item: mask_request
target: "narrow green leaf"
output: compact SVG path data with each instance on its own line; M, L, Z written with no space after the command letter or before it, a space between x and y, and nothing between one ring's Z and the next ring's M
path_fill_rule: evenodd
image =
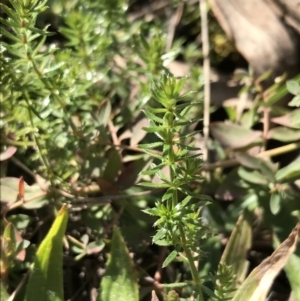
M14 21L16 25L18 24L19 26L19 22L17 13L11 9L7 6L1 3L0 5L1 9L2 10Z
M149 208L142 210L142 211L147 214L152 215L160 216L160 212L159 209L155 208Z
M153 151L152 151L145 149L144 148L144 152L150 155L155 158L160 159L158 160L162 160L162 156L159 154Z
M161 183L157 184L150 182L142 182L138 184L138 185L151 188L158 188L156 189L165 188L170 188L170 185L168 184Z
M35 46L35 48L32 53L32 57L36 58L37 54L40 50L41 48L44 44L46 40L47 36L43 36L40 40Z
M147 128L149 127L143 127L142 129L147 132L152 133L159 133L161 131L165 131L166 129L166 127L164 126L150 126L152 127Z
M164 261L162 267L164 268L166 267L177 257L178 253L176 250L173 250L167 257Z
M99 294L98 299L100 301L115 301L119 300L134 301L139 301L138 292L138 288L137 279L135 274L134 267L132 260L129 255L129 253L124 241L118 228L115 226L113 230L113 234L111 246L111 254L106 267L106 271L103 278L101 282L101 294Z
M50 230L39 247L36 254L33 267L28 281L26 293L25 301L39 300L48 301L64 301L63 282L63 239L65 232L68 219L67 205L63 205L56 218Z
M159 147L164 145L164 142L155 142L153 143L143 144L139 144L138 147L142 149L151 149Z
M144 113L149 119L161 124L165 123L163 122L165 121L161 118L152 113L150 110L144 110Z
M172 241L171 241L164 239L154 240L153 238L153 243L154 243L160 246L169 246L173 245Z
M44 36L44 35L49 36L55 35L55 33L51 32L47 32L46 29L51 25L47 25L44 29L40 29L32 27L29 27L29 29L33 32L41 35Z
M19 37L13 35L7 31L3 28L1 30L1 34L2 34L13 41L17 43L18 43L22 42Z
M168 288L174 288L178 287L179 288L187 286L189 284L186 282L179 282L177 283L165 283L164 282L163 287Z

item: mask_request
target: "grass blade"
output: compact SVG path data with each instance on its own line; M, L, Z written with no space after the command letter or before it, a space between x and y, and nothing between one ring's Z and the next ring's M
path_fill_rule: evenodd
M287 239L275 250L271 256L267 258L257 267L253 270L241 287L233 299L233 301L262 301L266 300L267 294L275 278L280 271L286 264L292 253L295 251L299 236L300 230L300 221L297 225L293 230Z
M28 281L26 293L25 301L39 300L48 301L64 301L63 286L63 238L65 233L68 217L67 206L63 205L50 230L39 247L36 254L33 267Z
M129 255L129 253L124 241L118 228L114 227L112 240L111 247L111 255L108 261L105 274L102 280L101 285L101 295L99 294L98 300L101 301L139 301L138 292L138 288L137 281L134 270L133 263Z

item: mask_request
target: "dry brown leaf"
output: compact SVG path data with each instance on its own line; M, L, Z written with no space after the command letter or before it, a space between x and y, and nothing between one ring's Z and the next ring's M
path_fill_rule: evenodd
M287 239L275 250L271 256L267 258L257 267L253 270L235 296L233 301L264 301L274 280L274 279L287 262L291 254L295 251L297 243L299 238L300 230L300 221L292 231Z

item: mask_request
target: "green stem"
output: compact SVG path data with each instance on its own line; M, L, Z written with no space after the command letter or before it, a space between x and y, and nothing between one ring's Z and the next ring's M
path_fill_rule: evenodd
M198 271L195 265L194 259L190 250L186 246L186 239L184 231L182 227L183 226L179 226L180 233L183 244L182 246L188 260L189 265L191 270L192 277L194 281L197 293L198 293L198 299L199 301L203 301L204 300L202 290L201 284L201 280L199 276Z

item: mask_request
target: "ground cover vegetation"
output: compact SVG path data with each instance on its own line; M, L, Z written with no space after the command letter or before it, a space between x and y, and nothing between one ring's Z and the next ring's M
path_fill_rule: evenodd
M201 39L197 38L201 31L208 31L210 65L216 70L224 65L245 66L245 62L222 32L205 1L200 1L202 11L197 1L170 1L159 7L121 0L99 1L66 1L10 0L1 2L0 90L1 138L0 169L1 209L1 301L70 300L74 301L145 300L289 300L300 301L300 249L297 245L300 231L299 217L300 203L300 76L287 80L284 74L266 89L263 83L270 75L272 70L255 79L249 67L231 75L239 90L234 100L216 104L207 97L207 79L213 76L201 66L207 59ZM180 60L187 69L188 76L175 76L169 65ZM289 102L282 102L289 95Z

